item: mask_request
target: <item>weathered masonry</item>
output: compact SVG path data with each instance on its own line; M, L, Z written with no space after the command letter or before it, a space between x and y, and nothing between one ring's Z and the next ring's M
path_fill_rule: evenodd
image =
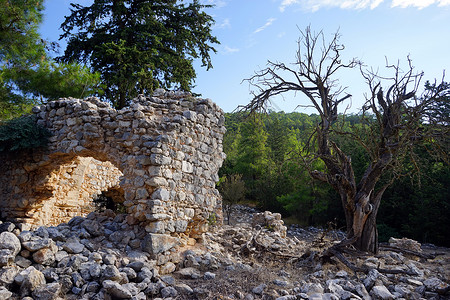
M49 129L52 135L48 149L0 154L1 173L0 178L0 209L2 218L33 225L56 225L69 220L75 216L84 216L93 210L92 198L102 192L125 205L127 212L127 224L142 224L149 233L174 234L178 233L195 238L207 230L209 218L214 214L220 216L221 198L214 186L218 179L217 174L225 156L222 150L222 139L225 132L223 111L209 99L198 99L184 93L168 92L158 89L152 97L138 96L129 107L118 110L113 109L110 105L95 98L80 99L61 99L33 109L33 113L37 116L37 123Z

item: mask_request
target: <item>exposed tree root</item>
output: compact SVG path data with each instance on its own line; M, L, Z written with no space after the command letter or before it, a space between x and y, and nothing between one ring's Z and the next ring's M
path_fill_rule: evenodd
M404 254L417 256L418 257L426 259L434 259L439 253L428 254L415 251L407 249L397 247L388 245L379 245L380 249L393 251L398 252L400 252Z
M323 262L330 261L331 257L334 257L341 262L356 274L359 273L363 273L367 274L372 269L376 269L378 272L386 274L396 274L417 275L413 270L394 270L377 267L378 268L361 267L357 266L348 259L344 254L346 254L352 257L366 257L371 255L371 254L354 249L352 245L357 239L356 237L349 239L345 239L338 243L324 250L321 255L317 255L317 252L313 251L302 254L283 251L275 251L257 240L262 232L262 230L260 230L252 236L240 249L241 253L247 256L258 253L258 254L267 253L279 257L290 259L294 261L308 261L311 263L319 259ZM435 258L437 254L427 254L392 246L381 245L380 249L405 253L409 255L414 255L426 259L431 259Z
M331 253L333 257L335 257L355 273L355 276L358 272L367 274L373 268L363 267L359 267L355 265L346 258L342 253L347 251L344 249L334 248L334 246L326 250L324 253L326 253L325 257L329 257ZM417 275L416 273L410 270L394 270L379 268L375 268L378 272L386 274L398 274Z

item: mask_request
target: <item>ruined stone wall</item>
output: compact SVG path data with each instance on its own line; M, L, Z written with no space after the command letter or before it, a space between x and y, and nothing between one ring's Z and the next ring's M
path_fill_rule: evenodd
M128 213L126 219L129 224L142 224L149 233L176 234L195 238L207 230L208 219L214 212L219 214L221 203L220 196L214 185L218 179L217 173L225 156L222 150L222 139L225 132L223 111L210 100L193 98L188 94L157 90L152 97L139 96L129 107L118 110L113 109L110 105L95 98L80 99L61 99L33 109L33 113L38 117L37 123L49 129L52 135L48 149L0 154L2 170L0 177L0 208L2 218L38 225L52 225L67 221L75 215L84 215L92 209L90 199L101 192L116 188L124 197L115 201L123 201Z

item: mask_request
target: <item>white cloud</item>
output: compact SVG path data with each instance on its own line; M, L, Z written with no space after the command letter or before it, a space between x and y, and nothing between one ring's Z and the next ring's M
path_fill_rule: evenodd
M410 6L415 7L419 9L422 9L436 3L439 6L445 6L450 5L450 1L448 0L393 0L391 4L391 7L398 7L405 8Z
M284 11L287 6L289 6L302 2L299 0L283 0L279 9L280 9L281 12L285 12Z
M306 10L312 11L316 11L322 8L328 8L337 7L343 9L352 9L356 10L369 8L374 9L380 5L385 0L282 0L279 8L282 13L288 6L297 5L301 7ZM439 6L450 6L450 0L391 0L391 7L398 7L405 8L410 6L415 7L421 9L429 6L435 4Z
M240 51L240 49L236 48L232 48L228 46L224 46L223 49L223 53L226 54L232 54Z
M260 32L264 30L268 27L273 24L273 22L277 19L273 18L269 18L266 23L262 26L258 28L253 32L256 33Z
M229 18L225 18L221 23L214 26L216 28L220 29L231 28L230 18L229 20Z

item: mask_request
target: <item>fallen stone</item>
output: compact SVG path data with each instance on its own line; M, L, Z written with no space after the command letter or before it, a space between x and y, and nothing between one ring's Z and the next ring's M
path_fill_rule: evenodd
M107 293L116 298L121 299L131 299L132 297L132 293L126 288L122 286L118 283L114 281L110 280L104 280L102 284L103 288L105 289Z
M120 281L122 277L119 271L116 267L112 265L107 265L109 266L106 266L102 273L102 277L107 280L116 281Z
M262 284L258 285L259 286L253 288L252 291L253 293L258 295L262 295L262 294L266 288L268 286L265 284Z
M374 300L380 299L382 300L386 300L395 299L395 296L391 293L389 291L385 286L376 285L371 289L370 294Z
M188 278L197 279L201 277L201 274L199 270L195 268L190 267L188 268L184 268L176 272L175 273L180 275L185 278Z
M41 249L45 248L49 248L54 244L53 240L52 240L48 238L34 237L28 241L22 242L22 246L26 249L31 252L34 252Z
M19 283L20 283L20 293L22 297L29 295L32 292L37 288L42 285L46 283L45 277L44 277L43 273L37 270L32 266L30 266L30 267L21 272L16 276L15 281ZM18 279L16 278L20 276L22 277Z
M42 285L38 287L32 292L33 298L33 299L38 300L53 300L57 299L60 295L61 289L61 287L59 283L52 283L48 284Z
M9 291L4 287L0 286L0 300L7 300L11 298L12 294L10 291Z
M44 248L35 252L32 256L34 261L39 264L44 265L48 265L46 266L53 264L55 261L55 256L52 250L48 248Z
M69 238L65 244L64 242L63 249L69 253L78 254L82 252L83 252L84 248L85 248L83 244L80 243L78 239L71 238L70 240Z
M144 239L142 245L142 250L148 252L152 257L156 257L157 254L164 252L173 248L179 245L179 239L168 235L162 234L148 233Z
M4 259L4 263L0 261L0 267L6 265L10 262L10 258L14 261L15 256L19 253L21 249L21 245L20 241L17 236L10 232L3 232L1 233L0 234L0 251L4 251L2 252L2 256L8 256L8 259Z
M179 294L184 295L189 295L193 293L193 289L188 285L183 283L178 284L174 285L174 287L178 292Z
M437 277L433 277L425 280L423 283L427 289L428 290L432 292L436 292L442 294L443 294L450 290L450 286L449 285L438 278Z
M209 272L205 272L203 278L206 280L211 280L215 279L216 275L216 274Z
M163 298L176 297L178 294L177 290L173 287L166 287L161 290L161 295Z

